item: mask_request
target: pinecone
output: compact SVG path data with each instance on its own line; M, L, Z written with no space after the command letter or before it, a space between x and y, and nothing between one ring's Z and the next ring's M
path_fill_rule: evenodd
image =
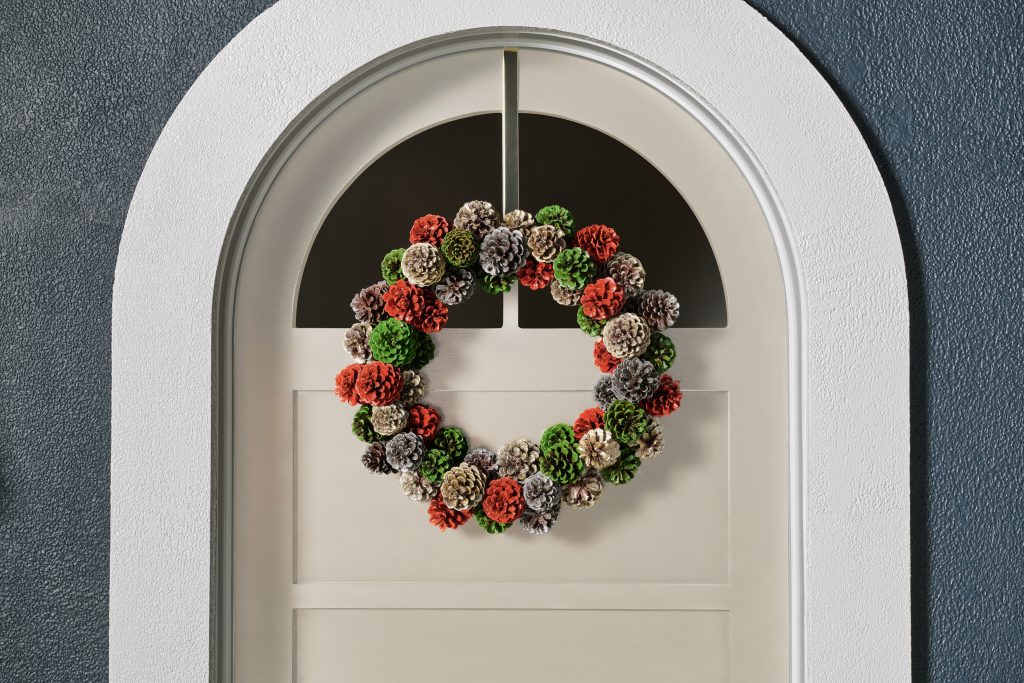
M553 263L555 277L562 286L571 290L581 290L592 279L596 272L596 265L589 255L582 248L574 247L561 251Z
M479 257L481 270L489 274L499 276L505 276L513 274L525 264L527 256L526 242L521 232L499 227L488 233L482 240Z
M412 471L406 471L401 474L400 481L400 486L403 493L411 499L415 501L422 501L431 499L437 494L437 486L421 476L418 472Z
M586 316L595 320L606 320L612 317L621 310L625 301L625 293L611 277L602 277L586 285L583 290L580 301L581 309Z
M661 454L664 450L665 446L664 433L661 424L655 420L651 419L644 433L638 440L635 447L635 453L640 460L652 459Z
M498 476L512 478L518 480L524 480L538 470L538 461L540 454L539 446L526 439L517 439L505 443L498 452L497 459Z
M436 247L440 248L444 237L449 231L449 225L446 219L442 216L435 214L427 214L415 220L410 230L409 239L411 244L423 242L429 243Z
M514 230L518 230L522 232L524 237L528 237L535 224L534 217L526 211L520 209L516 209L505 214L501 222L501 226Z
M583 475L585 467L579 457L578 451L573 443L559 442L541 454L539 461L540 471L553 481L560 484L566 484L576 481Z
M529 509L525 510L523 514L519 519L519 523L526 531L532 535L541 535L547 533L557 520L560 509L561 508L557 506L549 510L541 512Z
M440 416L437 410L433 407L418 403L409 406L408 411L409 416L407 426L407 430L421 437L425 443L432 443L435 439L438 433L440 425Z
M577 308L576 319L578 325L583 332L590 336L595 337L600 335L606 322L603 320L597 320L590 317L585 313L584 308L581 306Z
M614 400L606 410L605 415L605 429L611 433L612 437L622 444L632 445L643 435L647 428L650 419L644 410L631 402L623 400Z
M402 278L401 261L405 252L405 248L398 248L390 251L383 257L380 268L382 277L386 284L391 285Z
M612 376L602 375L594 384L592 395L595 401L601 409L606 410L617 397L614 391Z
M439 485L444 475L452 466L452 462L448 453L442 450L432 448L427 450L421 463L418 470L421 477L430 483Z
M660 332L653 332L647 349L642 356L645 359L650 361L659 372L665 372L671 367L676 357L676 349L674 344L670 338Z
M482 528L489 534L498 534L502 533L510 527L512 522L503 523L489 518L481 506L473 510L473 515L478 524Z
M468 442L464 434L459 428L449 426L441 429L434 441L433 447L444 450L449 453L453 461L461 461L466 455L468 451Z
M650 339L650 328L644 320L634 313L623 313L610 320L606 325L602 334L602 339L608 352L618 358L625 359L639 356L647 349Z
M384 405L395 402L401 394L402 388L402 375L399 369L389 364L378 361L372 361L361 366L354 388L360 402L366 404L375 406Z
M613 385L613 390L618 398L636 403L652 396L659 384L659 372L651 362L638 358L629 358L621 362L615 369L612 375Z
M369 345L372 356L377 360L397 366L405 366L416 357L418 337L412 327L401 321L393 318L389 318L380 322L373 328L369 338Z
M640 459L634 453L624 454L614 465L602 470L601 475L604 480L615 485L621 485L630 482L636 475L641 463Z
M496 213L494 207L488 202L481 200L475 200L466 203L460 208L454 220L454 227L470 230L478 240L482 240L487 233L494 229L495 225Z
M627 297L632 297L639 293L644 287L646 275L644 267L637 258L627 253L619 252L607 262L606 269L608 274L624 291Z
M445 473L442 479L440 490L443 501L450 508L457 510L468 510L479 504L483 497L486 483L486 476L476 466L463 463Z
M351 427L351 431L356 438L365 443L371 443L383 441L386 437L383 437L375 432L370 421L372 409L369 405L362 405L354 414Z
M496 295L505 293L511 290L512 285L516 282L517 278L515 275L498 276L480 272L478 280L481 289L488 295Z
M558 506L561 494L560 487L542 473L537 472L527 478L522 487L524 500L529 507L535 511L546 511Z
M435 346L429 334L416 330L417 341L417 355L408 367L413 370L419 371L434 358Z
M601 475L589 470L580 481L566 485L563 489L563 502L575 509L584 509L592 507L596 502L603 490L603 481Z
M379 441L368 445L361 459L362 464L369 470L377 474L390 474L396 472L388 462L386 458L385 445Z
M535 260L544 263L552 263L561 251L566 248L566 240L561 230L551 225L540 225L532 229L527 239L528 249Z
M477 260L477 241L472 232L462 228L450 231L444 238L441 245L441 253L451 266L458 268L468 267Z
M578 306L582 294L582 290L571 290L564 287L556 280L550 283L550 289L553 299L559 304L565 306Z
M653 330L663 330L672 326L678 318L680 311L680 306L676 297L671 293L661 290L649 290L641 293L637 306L637 312Z
M445 261L438 248L427 242L419 242L407 248L401 262L402 271L407 281L414 285L425 287L433 285L440 281L445 272Z
M611 465L620 457L620 447L608 430L598 428L586 432L580 439L577 445L582 462L591 469L599 470Z
M371 424L376 432L384 436L390 436L396 434L404 429L408 421L409 414L400 404L391 404L383 406L373 406L371 413Z
M449 270L435 287L435 292L440 300L448 306L455 306L470 298L474 292L474 287L475 278L470 270L463 268Z
M381 281L359 291L352 299L350 305L357 321L369 323L375 325L386 317L384 306L384 295L390 286L385 282Z
M581 412L574 423L573 428L575 438L578 439L584 434L592 429L604 428L604 410L598 407L592 407Z
M405 431L397 434L388 441L386 447L386 455L388 463L395 469L401 471L415 471L423 457L425 450L423 440L417 435Z
M369 344L369 339L373 326L367 322L359 322L348 329L345 334L343 345L346 351L352 358L358 362L366 362L372 359L372 355Z
M487 484L484 497L481 504L483 510L490 519L504 524L511 523L521 515L525 508L525 504L522 494L522 486L515 480L508 477L501 477Z
M498 471L496 455L488 449L484 448L475 448L467 454L463 462L466 464L477 466L484 474L488 478L496 477Z
M403 405L409 406L419 402L422 398L425 392L425 383L421 375L413 370L402 370L403 386L400 401Z
M438 527L442 532L448 529L454 529L459 527L466 523L472 516L471 512L453 510L447 507L439 496L435 496L431 501L428 507L428 516L431 524Z
M565 236L571 235L574 229L574 219L570 211L558 205L548 205L537 211L535 218L535 223L543 225L551 225L561 230Z

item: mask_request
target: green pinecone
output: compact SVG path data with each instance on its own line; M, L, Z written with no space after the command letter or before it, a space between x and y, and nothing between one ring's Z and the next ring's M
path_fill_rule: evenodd
M575 446L575 436L573 428L569 424L563 423L557 423L545 429L540 440L540 444L542 451L546 451L557 443L566 443Z
M558 205L549 205L540 209L535 215L535 225L551 225L562 230L563 234L567 237L573 233L574 229L574 219L570 211Z
M401 266L401 262L405 252L405 248L397 248L387 253L382 260L381 265L381 273L382 277L388 285L392 285L403 277Z
M371 422L371 406L362 405L356 412L352 421L352 433L361 441L367 443L371 443L387 439L388 437L377 434L373 429Z
M448 455L451 460L451 465L455 465L463 459L468 452L468 443L463 431L456 427L445 427L440 430L433 443L433 448L444 450Z
M548 449L543 451L539 459L539 467L541 472L554 482L561 484L573 483L582 477L585 467L579 456L575 443L562 441L551 444Z
M659 372L665 372L671 367L676 357L676 349L671 339L660 332L653 332L647 349L641 357L651 362Z
M491 519L486 515L481 507L477 507L473 512L474 517L480 526L489 534L497 534L502 533L511 526L512 523L500 523Z
M374 359L397 366L406 367L413 363L418 354L418 339L413 328L401 321L393 318L389 318L375 325L370 335L369 346Z
M419 469L420 475L429 482L436 484L440 483L444 474L452 467L452 459L446 451L436 448L432 448L427 450L420 464Z
M584 313L582 306L577 309L576 319L580 329L590 336L595 337L600 335L607 321L601 320L596 320L591 318Z
M474 263L478 256L478 248L474 237L471 231L463 228L456 228L445 234L440 247L442 254L449 264L457 268L464 268Z
M490 295L498 295L508 292L517 280L516 275L499 276L488 274L481 271L476 272L477 279L477 283L484 292Z
M565 288L573 291L583 289L596 272L596 266L588 254L579 247L575 247L561 251L553 263L554 274L559 283Z
M644 433L650 419L643 409L627 400L614 400L606 411L604 416L605 428L611 432L613 438L623 444L634 444Z
M414 336L416 340L416 352L415 356L406 367L413 370L418 371L421 369L433 359L435 354L435 346L430 335L418 330L413 329Z
M608 482L614 485L621 485L630 482L636 475L642 461L633 453L630 452L628 454L624 453L615 463L601 471L602 477Z

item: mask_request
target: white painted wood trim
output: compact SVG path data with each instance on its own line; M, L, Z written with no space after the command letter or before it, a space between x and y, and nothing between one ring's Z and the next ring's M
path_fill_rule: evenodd
M693 0L644 4L585 0L557 4L530 0L502 5L464 1L409 3L387 0L368 5L312 0L283 0L255 20L214 59L183 99L159 139L140 179L126 222L115 277L112 330L110 673L111 680L197 680L209 677L213 344L213 309L219 262L233 213L261 160L291 121L333 83L390 51L439 34L490 26L531 26L586 36L647 61L716 135L761 193L787 279L794 374L793 489L794 672L794 679L841 681L910 680L908 313L902 251L886 190L858 129L824 79L777 29L740 0Z

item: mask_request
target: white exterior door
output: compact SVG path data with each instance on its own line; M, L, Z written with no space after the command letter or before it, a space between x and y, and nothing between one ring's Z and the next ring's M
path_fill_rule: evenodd
M400 141L452 118L501 110L501 50L482 50L421 63L389 77L337 108L291 155L263 200L246 247L236 295L233 370L233 666L237 681L450 681L465 676L487 681L783 681L789 674L788 501L788 419L786 311L781 271L764 215L738 167L695 118L652 88L610 67L568 55L527 49L520 52L520 110L573 120L616 138L651 162L685 197L708 237L721 273L729 313L726 327L670 329L680 355L671 373L683 381L682 408L664 421L668 450L645 464L629 486L608 487L593 510L564 510L553 533L535 538L515 530L492 537L473 527L442 535L426 521L426 507L402 496L396 477L371 476L359 463L363 447L349 432L353 410L332 395L334 373L349 362L342 348L343 329L296 327L298 287L310 244L337 199L375 158ZM589 390L598 372L591 363L592 339L574 329L521 329L517 324L515 295L506 295L501 329L447 329L437 336L437 358L426 368L427 401L465 431L472 445L496 449L511 438L529 438L593 405ZM409 226L395 225L393 243L403 245ZM350 254L345 258L378 260L384 254ZM341 307L354 292L336 292Z

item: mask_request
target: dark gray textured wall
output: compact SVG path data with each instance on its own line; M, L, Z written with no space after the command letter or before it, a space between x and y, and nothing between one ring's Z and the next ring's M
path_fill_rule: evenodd
M893 196L908 261L913 323L913 523L915 672L919 681L1018 681L1024 668L1024 505L1024 420L1020 397L1024 372L1021 319L1024 308L1021 220L1024 210L1024 59L1024 30L1020 2L932 0L751 0L801 47L843 96L871 144ZM0 7L0 337L0 553L0 679L7 681L84 681L105 679L109 513L109 353L111 284L120 231L135 183L164 122L205 64L269 1L8 1Z

